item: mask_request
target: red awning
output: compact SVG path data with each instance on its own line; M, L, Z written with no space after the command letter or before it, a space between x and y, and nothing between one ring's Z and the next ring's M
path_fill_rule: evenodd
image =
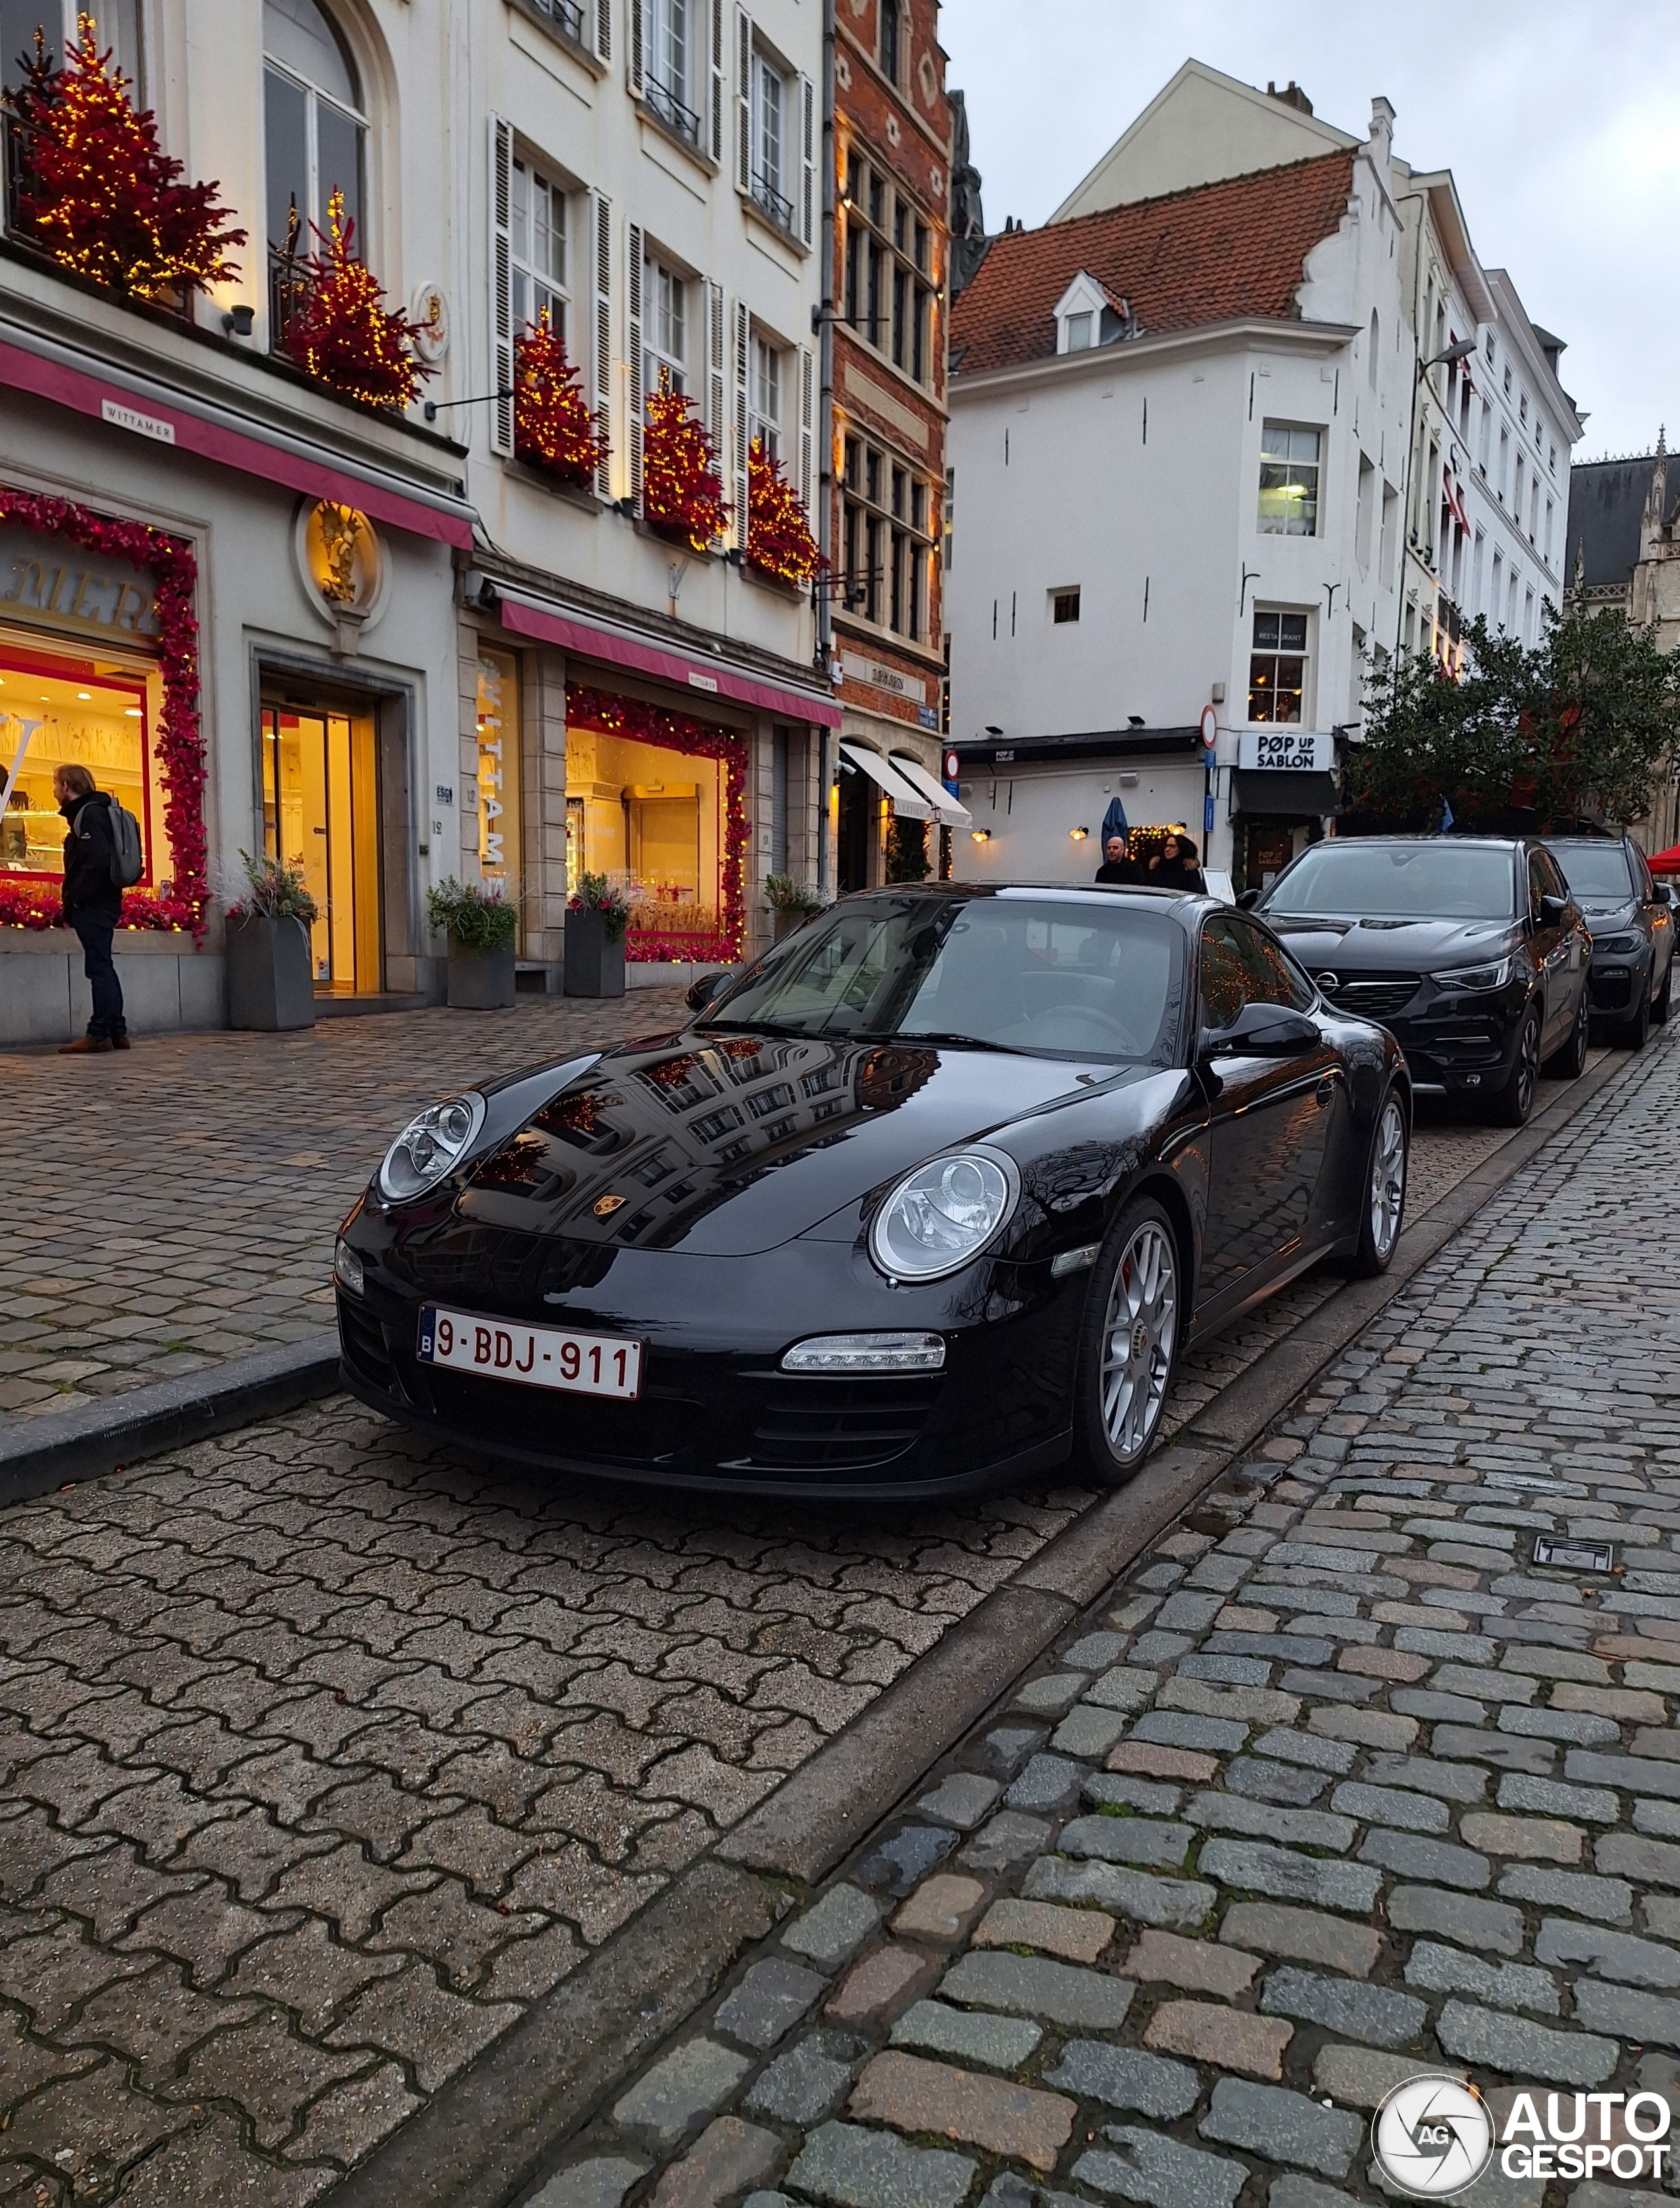
M1647 860L1647 863L1653 873L1680 873L1680 843L1668 848Z
M560 645L569 651L689 689L699 706L707 696L726 698L797 722L833 727L841 724L842 710L832 699L789 689L716 663L704 667L675 653L513 598L503 599L501 610L501 625L512 633Z
M471 518L465 506L437 506L315 459L291 446L273 443L45 356L0 342L0 384L18 388L147 439L256 477L301 494L353 507L377 521L442 543L470 549L474 542Z

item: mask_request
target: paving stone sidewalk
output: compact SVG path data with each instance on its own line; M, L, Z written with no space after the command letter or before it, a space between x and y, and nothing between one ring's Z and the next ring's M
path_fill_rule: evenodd
M1123 2200L1166 2208L1323 2208L1384 2197L1370 2153L1371 2111L1394 2083L1427 2068L1473 2076L1502 2117L1520 2086L1562 2094L1567 2129L1576 2090L1680 2094L1680 1297L1670 1281L1677 1205L1677 1062L1664 1052L1589 1106L1397 1299L1292 1415L1152 1552L828 1886L806 1902L572 2146L528 2208L1063 2208ZM1496 2165L1462 2198L1476 2208L1654 2206L1659 2189L1504 2177ZM1536 1563L1537 1535L1611 1546L1609 1573Z

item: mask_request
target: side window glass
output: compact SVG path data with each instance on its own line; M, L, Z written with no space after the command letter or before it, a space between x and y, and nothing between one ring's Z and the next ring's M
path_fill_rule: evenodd
M1550 852L1544 853L1546 891L1548 895L1568 899L1570 894L1567 880L1557 861Z
M1239 921L1245 951L1245 964L1250 976L1248 993L1251 1000L1274 1003L1301 1011L1309 1009L1313 1000L1313 990L1281 948L1268 933L1251 923Z
M1551 893L1546 879L1545 855L1537 850L1530 850L1528 861L1530 911L1536 922L1540 919L1540 901L1543 896Z
M1632 850L1639 895L1648 902L1654 895L1653 879L1644 855L1633 847L1629 847Z
M1248 972L1242 940L1233 921L1220 916L1206 922L1203 931L1200 960L1200 987L1203 1028L1218 1033L1233 1025L1250 996Z

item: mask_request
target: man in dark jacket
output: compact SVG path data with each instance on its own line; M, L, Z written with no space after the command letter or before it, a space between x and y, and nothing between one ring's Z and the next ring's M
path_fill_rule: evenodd
M1139 870L1129 855L1127 836L1124 831L1108 836L1106 841L1104 859L1095 877L1097 883L1115 885L1136 883L1139 878Z
M112 941L121 908L121 891L113 875L115 845L109 796L98 791L87 768L69 763L57 769L52 787L69 829L65 840L63 899L64 922L77 933L84 950L84 969L92 991L93 1013L85 1035L60 1047L62 1054L78 1054L129 1048L122 993L112 956Z

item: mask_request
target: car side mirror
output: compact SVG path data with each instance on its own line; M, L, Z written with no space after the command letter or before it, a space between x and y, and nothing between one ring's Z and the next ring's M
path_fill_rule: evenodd
M1314 1047L1320 1041L1318 1028L1309 1017L1286 1005L1253 1001L1244 1006L1234 1022L1221 1030L1203 1032L1197 1057L1203 1062L1226 1056L1292 1057Z
M1546 926L1557 926L1563 923L1569 911L1569 900L1564 897L1543 894L1539 901L1540 924Z
M1259 889L1249 888L1240 893L1236 900L1237 906L1243 910L1251 910L1258 905L1263 892Z
M1674 891L1669 885L1662 883L1655 883L1653 889L1653 900L1663 905L1671 907L1675 902Z
M697 1013L704 1011L721 992L737 977L730 969L703 975L690 984L685 993L685 1001L689 1010Z

